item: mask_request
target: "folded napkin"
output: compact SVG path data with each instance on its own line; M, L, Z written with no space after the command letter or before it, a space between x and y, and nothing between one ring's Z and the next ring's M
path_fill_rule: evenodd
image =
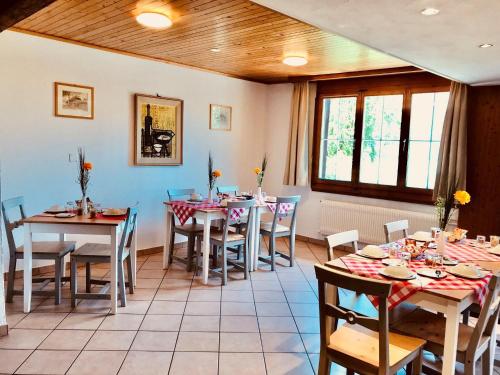
M500 244L490 249L488 249L488 252L496 255L500 255Z

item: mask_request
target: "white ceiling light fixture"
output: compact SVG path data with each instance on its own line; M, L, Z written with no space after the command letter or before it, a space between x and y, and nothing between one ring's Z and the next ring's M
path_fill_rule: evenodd
M421 14L427 16L432 16L437 15L440 11L438 9L434 8L423 8L425 9L421 10Z
M155 12L145 12L140 14L136 18L137 22L146 27L157 29L164 29L172 26L172 21L169 17L164 14Z
M483 49L485 48L489 48L494 46L493 44L489 43L483 43L484 44L480 44L478 47Z
M296 67L305 65L309 62L308 61L305 57L299 56L287 56L282 60L283 64Z

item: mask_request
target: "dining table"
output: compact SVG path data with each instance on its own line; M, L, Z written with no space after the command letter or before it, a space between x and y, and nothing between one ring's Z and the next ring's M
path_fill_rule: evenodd
M351 254L326 262L326 266L342 271L379 279L392 280L392 292L389 298L389 307L394 309L399 303L406 302L433 311L444 314L446 318L442 374L449 375L455 374L456 356L458 341L459 326L462 312L474 303L481 303L486 293L488 281L492 273L500 273L500 256L488 253L486 248L477 246L474 241L466 240L459 243L446 243L444 252L445 256L463 263L474 264L480 267L485 273L485 277L480 280L472 280L464 279L448 274L445 278L439 279L429 278L418 275L413 280L403 281L388 279L378 273L384 266L381 260L369 259L358 254ZM421 267L427 267L424 261L410 261L409 268L414 271ZM404 240L380 246L388 251L391 246L401 246ZM496 340L492 339L490 344L493 353L495 352ZM329 297L333 298L336 288L332 287ZM493 331L492 337L496 337L496 326ZM377 306L373 299L372 303Z
M92 218L88 215L78 215L71 217L56 217L56 215L47 214L43 213L29 217L23 220L24 232L24 312L29 313L31 309L32 283L32 243L34 234L59 234L59 241L65 241L67 235L101 235L110 237L111 255L110 291L111 299L111 313L116 315L117 309L117 298L118 266L117 261L119 241L119 236L123 231L126 220L123 216L116 217L99 214L96 218ZM136 283L137 242L136 237L137 231L134 231L130 249L131 255L133 274L133 282Z
M202 252L202 283L208 284L210 245L210 235L212 228L212 222L227 218L227 209L217 202L164 201L165 212L165 234L163 258L163 263L164 269L168 269L169 265L170 247L170 241L173 234L172 228L176 217L183 224L190 219L202 220L204 226L203 237L201 250ZM254 213L251 222L247 222L247 229L249 232L249 254L250 262L249 267L250 271L254 271L258 267L260 248L260 230L262 215L266 213L274 213L277 208L281 212L285 212L293 206L286 204L282 204L278 208L276 202L257 198L254 207ZM235 212L232 218L235 221L248 219L248 214Z

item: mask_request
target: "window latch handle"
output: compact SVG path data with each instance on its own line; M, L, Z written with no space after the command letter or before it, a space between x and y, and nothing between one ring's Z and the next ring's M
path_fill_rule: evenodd
M404 139L403 142L403 151L406 151L406 147L407 139Z

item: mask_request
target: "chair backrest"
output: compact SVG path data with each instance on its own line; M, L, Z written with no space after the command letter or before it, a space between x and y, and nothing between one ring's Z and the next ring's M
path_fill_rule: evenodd
M21 196L9 199L2 201L2 210L7 241L9 248L10 255L11 257L15 255L16 247L14 236L14 230L22 226L23 226L23 221L26 217L24 206L24 198ZM17 220L12 219L11 213L15 210L17 210Z
M239 187L236 185L232 186L218 186L217 189L217 193L228 194L237 195L239 191Z
M488 287L488 293L480 312L479 317L468 345L466 355L467 358L473 358L483 335L489 336L491 337L494 326L497 324L500 307L500 275L498 272L491 277ZM491 339L495 341L495 338Z
M384 228L386 240L387 243L391 242L391 233L402 231L404 237L408 237L408 231L409 225L408 220L401 220L397 221L391 222L384 224Z
M273 232L275 232L279 221L284 218L291 217L290 226L290 231L292 235L295 233L296 223L296 215L298 203L300 202L301 196L287 196L277 197L276 202L276 211L275 209L271 230ZM290 209L283 211L279 208L283 204L291 205Z
M358 276L345 272L338 271L318 264L315 264L315 270L318 283L319 304L320 322L320 335L322 350L328 346L332 329L337 329L339 319L345 320L347 324L358 324L368 329L379 333L379 374L386 374L389 368L389 323L388 304L387 299L391 291L391 283L387 281L372 279ZM359 294L363 293L369 295L378 297L379 303L379 316L376 318L359 315L354 311L344 307L340 306L338 291L339 288L350 290ZM334 304L327 302L326 284L336 287L337 293ZM333 319L332 327L327 323Z
M349 231L341 232L330 235L326 237L328 258L329 261L334 259L333 255L333 249L338 246L343 245L349 244L352 246L353 252L358 252L358 247L359 235L358 230L353 230Z
M248 222L250 223L252 222L255 203L254 199L242 201L232 202L227 202L227 214L223 224L223 232L222 241L226 243L229 231L229 227L235 222L231 219L234 209L241 209L248 210ZM248 246L249 235L251 231L246 229L245 236L245 241Z
M130 248L136 228L137 218L137 208L133 208L129 207L127 210L127 218L123 230L119 245L118 252L118 259L123 259L123 252L125 248Z
M168 189L167 192L169 199L169 201L180 200L188 198L190 198L191 194L195 194L195 189L193 188L188 188L184 189Z

